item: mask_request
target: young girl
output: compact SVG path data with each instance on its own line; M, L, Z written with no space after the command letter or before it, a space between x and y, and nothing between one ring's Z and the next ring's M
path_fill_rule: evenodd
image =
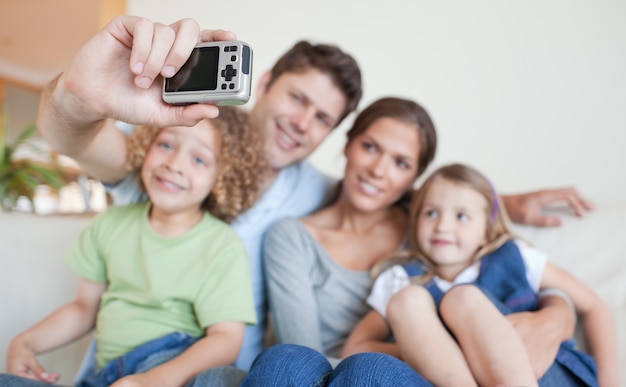
M534 386L538 384L521 339L504 315L515 312L537 310L537 291L546 288L559 288L569 295L583 321L590 351L598 365L597 369L593 358L576 349L573 340L563 342L553 365L567 374L572 386L619 386L616 333L610 310L604 301L582 282L547 261L546 255L514 237L508 224L508 218L490 182L477 171L465 165L453 164L436 170L414 194L411 207L410 251L399 255L383 264L387 268L377 278L367 301L373 309L354 330L346 344L343 355L358 352L361 345L393 333L403 359L435 385L452 386L468 386L477 385Z
M147 202L111 208L98 216L84 231L66 258L67 263L82 277L76 299L58 309L39 323L14 338L8 349L8 372L28 378L54 384L59 378L59 374L46 372L37 361L36 355L66 344L96 328L97 364L78 385L107 386L124 380L143 385L184 385L205 369L234 363L242 344L245 325L256 323L248 260L243 244L226 222L253 205L267 164L263 156L263 142L258 133L248 126L245 113L235 108L224 107L216 119L202 121L193 127L141 128L130 138L129 166L135 169L149 198Z

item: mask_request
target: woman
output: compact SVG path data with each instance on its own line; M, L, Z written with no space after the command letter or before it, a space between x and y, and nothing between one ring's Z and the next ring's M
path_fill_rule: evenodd
M332 204L307 217L299 219L288 218L275 223L267 233L264 245L264 262L269 300L277 343L290 343L299 345L277 345L266 350L255 360L244 385L346 385L431 385L398 359L399 353L395 344L381 340L370 352L354 355L340 362L340 353L347 336L369 309L365 301L371 285L370 269L405 242L408 220L405 199L413 184L434 158L437 141L434 125L427 112L415 102L399 98L383 98L374 102L360 113L349 131L345 154L347 161L339 192Z
M375 102L360 113L349 132L345 153L347 164L339 192L332 204L309 216L301 219L288 218L274 224L266 234L264 258L269 299L276 337L279 343L295 343L304 345L329 356L336 364L344 342L350 331L368 310L365 300L371 285L369 270L389 253L403 244L408 226L408 220L403 198L417 178L434 158L437 140L434 125L427 112L415 102L398 98L384 98ZM253 380L255 364L247 381ZM394 353L391 343L387 352ZM291 353L289 357L296 358L297 354ZM301 368L306 375L312 373ZM399 361L397 366L404 367Z

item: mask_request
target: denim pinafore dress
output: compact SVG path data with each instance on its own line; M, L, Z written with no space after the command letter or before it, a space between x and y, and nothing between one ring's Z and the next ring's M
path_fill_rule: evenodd
M473 283L487 295L504 315L525 311L536 311L538 307L538 298L528 282L526 275L526 268L520 251L514 241L510 240L492 253L481 258L479 274L477 278ZM571 339L562 343L556 357L555 361L567 369L588 386L598 386L596 361L588 354L578 349L575 341ZM436 284L432 278L424 285L434 298L438 306L445 293ZM422 266L417 263L410 262L402 265L409 276L416 276L424 273Z

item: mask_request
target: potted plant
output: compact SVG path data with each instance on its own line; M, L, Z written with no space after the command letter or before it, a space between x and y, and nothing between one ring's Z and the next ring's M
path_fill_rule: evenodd
M0 207L6 211L12 211L19 197L25 196L32 204L37 186L46 185L55 190L60 189L65 183L61 170L55 162L46 163L24 158L15 159L15 151L22 146L29 146L32 151L39 154L45 154L42 149L31 143L27 142L37 131L35 123L30 124L21 131L15 141L10 145L8 138L7 117L4 113L0 125Z

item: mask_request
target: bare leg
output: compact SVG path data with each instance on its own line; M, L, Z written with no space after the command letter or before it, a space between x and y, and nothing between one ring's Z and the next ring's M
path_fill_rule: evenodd
M441 318L455 336L461 347L474 376L480 385L487 386L503 385L508 386L538 386L529 358L522 341L512 325L480 289L472 285L461 285L453 288L444 297L440 306Z
M420 286L410 286L392 296L387 308L387 318L396 339L403 360L436 386L459 386L463 387L477 386L469 367L459 346L445 328L438 317L433 298L426 289Z

